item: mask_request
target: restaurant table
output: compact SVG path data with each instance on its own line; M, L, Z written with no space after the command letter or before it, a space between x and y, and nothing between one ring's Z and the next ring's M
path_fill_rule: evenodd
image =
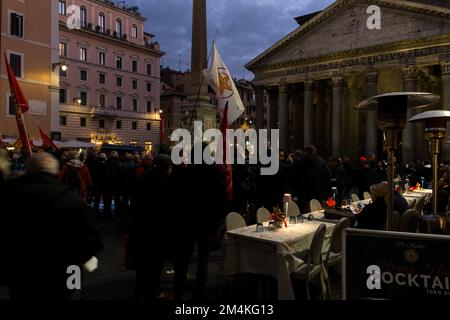
M421 196L425 196L427 200L431 200L433 191L431 190L433 189L416 189L418 190L409 191L404 194L404 195L409 196L415 196L419 195Z
M224 275L230 275L241 273L262 274L274 277L278 283L278 296L279 300L295 300L295 295L292 286L290 275L293 271L288 258L292 255L309 249L314 234L322 222L326 225L326 240L328 242L334 228L335 224L318 221L306 221L295 224L288 224L288 228L276 229L268 229L268 222L264 223L264 232L256 232L256 225L245 227L226 232L225 236L224 257Z

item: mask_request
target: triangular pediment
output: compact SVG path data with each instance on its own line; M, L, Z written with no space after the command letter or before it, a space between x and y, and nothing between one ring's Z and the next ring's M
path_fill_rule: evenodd
M322 12L278 42L246 65L249 70L256 70L262 67L284 64L290 62L342 52L400 42L404 42L446 34L450 34L450 9L399 0L373 0L369 2L362 0L338 0ZM368 5L378 5L381 9L381 30L368 30L367 21L370 15L367 11Z

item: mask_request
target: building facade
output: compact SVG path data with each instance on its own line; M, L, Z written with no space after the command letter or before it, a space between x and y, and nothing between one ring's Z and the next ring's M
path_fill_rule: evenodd
M186 104L188 96L188 91L190 87L190 71L184 72L174 70L167 67L161 69L162 90L161 91L161 108L164 112L164 121L166 129L170 132L183 126L183 121L186 120L187 112ZM245 111L235 122L231 127L235 129L240 128L256 128L256 90L251 82L244 79L234 80L235 84L244 106ZM267 128L270 120L270 111L269 94L263 90L262 101L264 106L262 122L260 128ZM208 103L217 108L218 102L215 93L209 85L207 94L209 98ZM218 122L217 126L221 125Z
M450 110L450 13L448 1L426 1L374 0L369 3L381 8L381 29L368 29L367 22L370 16L367 12L369 2L360 0L338 0L320 13L310 15L309 19L296 19L302 23L300 27L247 64L247 68L255 74L254 84L268 91L273 112L269 127L280 129L280 144L283 149L302 147L315 143L322 155L331 156L383 155L383 135L377 128L377 115L373 112L360 113L353 108L364 99L377 94L399 91L424 91L441 95L442 104L435 107ZM404 162L415 159L429 159L422 126L408 124L402 135L399 155ZM257 102L257 117L262 114L263 105ZM408 119L418 112L427 110L408 110Z
M244 106L245 111L244 112L239 119L236 120L235 127L245 127L256 128L257 126L262 129L267 128L270 120L270 109L269 96L267 92L263 91L262 96L262 102L263 106L262 111L263 115L261 124L258 126L256 122L257 118L256 113L256 91L253 83L244 79L238 79L240 80L235 80L235 84L240 96Z
M59 77L58 70L54 70L53 64L58 62L58 34L57 11L57 0L28 1L4 0L1 4L1 48L0 113L0 137L7 138L18 138L18 134L14 108L10 96L10 90L4 58L5 53L23 90L28 101L30 109L24 116L28 131L31 137L39 138L39 127L46 131L58 129Z
M159 145L160 59L163 54L158 44L152 42L153 35L144 31L144 19L140 14L137 7L128 8L116 5L110 1L90 0L59 0L59 57L61 64L67 66L67 71L60 70L60 99L59 128L63 140L77 139L95 142L134 144L142 146ZM70 10L73 5L80 9L78 26L74 28L70 26L71 14Z

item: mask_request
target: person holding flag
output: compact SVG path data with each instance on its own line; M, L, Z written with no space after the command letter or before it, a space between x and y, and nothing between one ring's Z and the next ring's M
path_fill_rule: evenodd
M225 176L227 191L227 197L230 204L233 197L232 172L232 168L229 159L229 146L226 142L226 131L244 112L244 106L238 91L232 77L217 48L215 42L213 42L212 49L211 64L210 68L204 70L204 75L208 82L215 92L218 100L218 107L222 118L220 130L221 130L223 138L223 150L224 164L221 168Z
M30 159L32 154L31 145L26 129L25 124L24 118L23 114L27 112L29 108L27 101L17 80L15 75L8 61L6 54L5 55L5 60L11 93L11 98L13 101L15 107L16 119L21 142L26 154L27 159Z
M226 148L226 139L224 139L224 165L191 164L184 170L179 170L179 176L175 176L175 193L181 196L175 205L174 212L178 212L177 220L180 227L175 233L178 238L174 264L175 272L175 300L182 300L189 263L196 244L198 252L194 299L202 299L208 278L208 271L210 250L213 243L213 238L217 236L220 224L224 217L228 201L231 205L233 191L232 184L232 167L226 159L229 155ZM204 70L203 74L217 94L219 103L219 109L222 117L221 132L226 138L226 130L244 111L243 105L230 73L224 63L214 43L212 53L212 63L210 69ZM206 143L202 143L201 148L204 152L207 147Z

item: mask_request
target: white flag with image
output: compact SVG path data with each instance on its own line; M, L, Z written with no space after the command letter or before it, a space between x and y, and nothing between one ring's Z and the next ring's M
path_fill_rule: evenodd
M212 50L211 64L210 68L203 71L205 77L217 95L219 110L223 118L223 115L226 103L228 102L228 112L227 116L228 120L228 125L230 125L236 121L244 112L244 107L241 98L230 73L223 61L214 42Z

